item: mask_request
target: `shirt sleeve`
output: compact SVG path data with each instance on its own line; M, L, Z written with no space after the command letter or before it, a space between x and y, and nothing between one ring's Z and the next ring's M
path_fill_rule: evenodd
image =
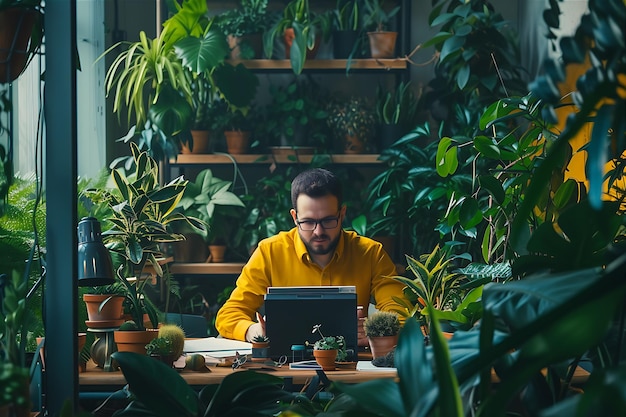
M235 288L228 299L218 312L215 324L217 330L222 337L245 341L246 332L250 325L256 322L255 317L257 312L264 302L264 295L270 283L268 264L262 250L257 247L247 264L243 267L242 272L237 280Z
M402 316L403 307L394 301L393 297L404 299L403 290L404 284L391 278L397 275L396 267L389 255L382 247L382 245L376 245L372 262L374 263L372 281L371 294L375 302L375 305L378 310L396 312Z

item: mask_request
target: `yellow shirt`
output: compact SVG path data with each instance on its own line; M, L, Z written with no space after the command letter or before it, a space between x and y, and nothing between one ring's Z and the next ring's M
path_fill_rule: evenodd
M219 311L216 318L216 327L222 337L240 340L244 340L248 327L254 323L256 313L263 304L267 288L271 286L286 287L324 285L322 286L355 285L357 293L357 304L367 308L371 299L377 309L386 311L401 310L400 306L392 300L392 296L403 298L402 291L404 285L388 277L397 274L394 263L378 242L350 231L342 231L333 258L324 269L312 262L304 244L299 236L297 227L261 241L243 270L230 297Z

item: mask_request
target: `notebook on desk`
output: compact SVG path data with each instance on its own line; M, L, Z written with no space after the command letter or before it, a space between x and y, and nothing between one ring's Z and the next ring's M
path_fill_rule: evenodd
M321 324L321 331L326 336L344 335L348 352L356 358L357 346L357 303L356 290L354 286L324 286L308 287L269 287L265 296L265 309L266 333L270 340L270 355L275 359L284 355L292 362L292 345L304 345L306 341L312 343L320 338L318 333L312 334L313 325Z

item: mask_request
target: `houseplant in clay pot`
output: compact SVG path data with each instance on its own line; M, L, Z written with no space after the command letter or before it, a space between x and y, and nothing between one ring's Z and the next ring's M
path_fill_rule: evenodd
M118 281L112 284L98 287L92 287L86 290L82 298L87 310L88 320L84 323L91 328L106 328L117 327L123 323L123 306L125 291L123 286Z
M318 340L313 343L313 354L317 363L321 366L323 370L335 370L336 368L335 362L336 362L339 351L344 348L345 345L344 336L324 336L321 331L321 325L314 325L313 328L312 333L319 333L320 337ZM306 345L311 345L307 340Z
M363 324L364 332L368 339L373 359L387 355L386 354L390 351L397 345L399 331L401 326L398 313L383 311L378 311L369 315L365 320Z
M263 362L269 359L269 349L270 345L269 338L264 335L256 335L252 341L252 362Z
M280 38L285 40L285 58L290 60L292 71L296 74L301 74L306 59L311 59L315 57L320 41L327 41L330 35L330 17L328 13L319 13L311 11L308 0L291 0L285 7L281 18L268 30L264 34L264 49L266 57L272 58L275 39Z
M240 4L236 8L230 9L220 14L216 18L216 23L227 38L231 59L249 59L262 58L263 50L262 36L266 29L268 20L266 16L267 12L267 0L240 0Z
M333 134L334 139L338 142L342 144L343 152L347 154L352 154L363 153L370 149L375 133L376 121L374 112L372 107L366 98L354 96L347 100L339 100L329 105L327 123Z
M148 326L156 329L158 322L158 310L144 291L150 280L145 278L144 269L149 262L157 277L163 278L163 270L157 258L163 257L162 244L182 240L183 236L171 231L172 224L181 222L189 224L201 231L206 231L205 224L174 209L182 198L187 182L181 176L162 186L159 183L159 174L158 163L148 155L146 151L140 151L135 143L131 143L131 149L135 164L133 173L127 174L120 169L114 169L111 174L113 188L86 189L83 193L97 205L109 209L104 221L108 228L102 233L103 241L112 254L115 262L119 264L116 274L116 279L123 289L125 300L125 307L131 319L119 327L128 337L131 329L140 334L147 332L144 314L148 319ZM145 352L145 345L149 340L142 339L141 347ZM156 337L156 330L150 332L152 338Z
M365 0L365 5L366 9L365 14L365 26L371 29L367 34L370 42L370 50L372 58L393 58L395 55L395 48L397 36L397 31L387 31L391 20L400 10L400 6L395 6L389 10L385 4L385 0Z
M177 205L177 210L189 217L196 219L209 227L198 231L209 245L227 239L229 223L228 217L236 213L235 207L246 207L239 197L231 191L232 183L215 177L210 169L203 169L196 177L195 181L190 181L187 185L182 197ZM212 255L212 261L220 257Z

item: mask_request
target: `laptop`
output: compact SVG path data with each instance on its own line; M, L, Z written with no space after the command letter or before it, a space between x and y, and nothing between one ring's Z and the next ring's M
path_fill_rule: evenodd
M313 343L320 338L319 333L311 333L314 325L321 324L321 332L326 336L344 335L349 360L356 360L357 350L357 303L356 288L352 286L303 286L299 287L269 287L265 296L265 311L266 333L270 340L269 354L274 360L286 355L288 361L306 360L312 357L312 346L307 347L304 356L301 351L292 352L292 345L305 345L306 340Z

